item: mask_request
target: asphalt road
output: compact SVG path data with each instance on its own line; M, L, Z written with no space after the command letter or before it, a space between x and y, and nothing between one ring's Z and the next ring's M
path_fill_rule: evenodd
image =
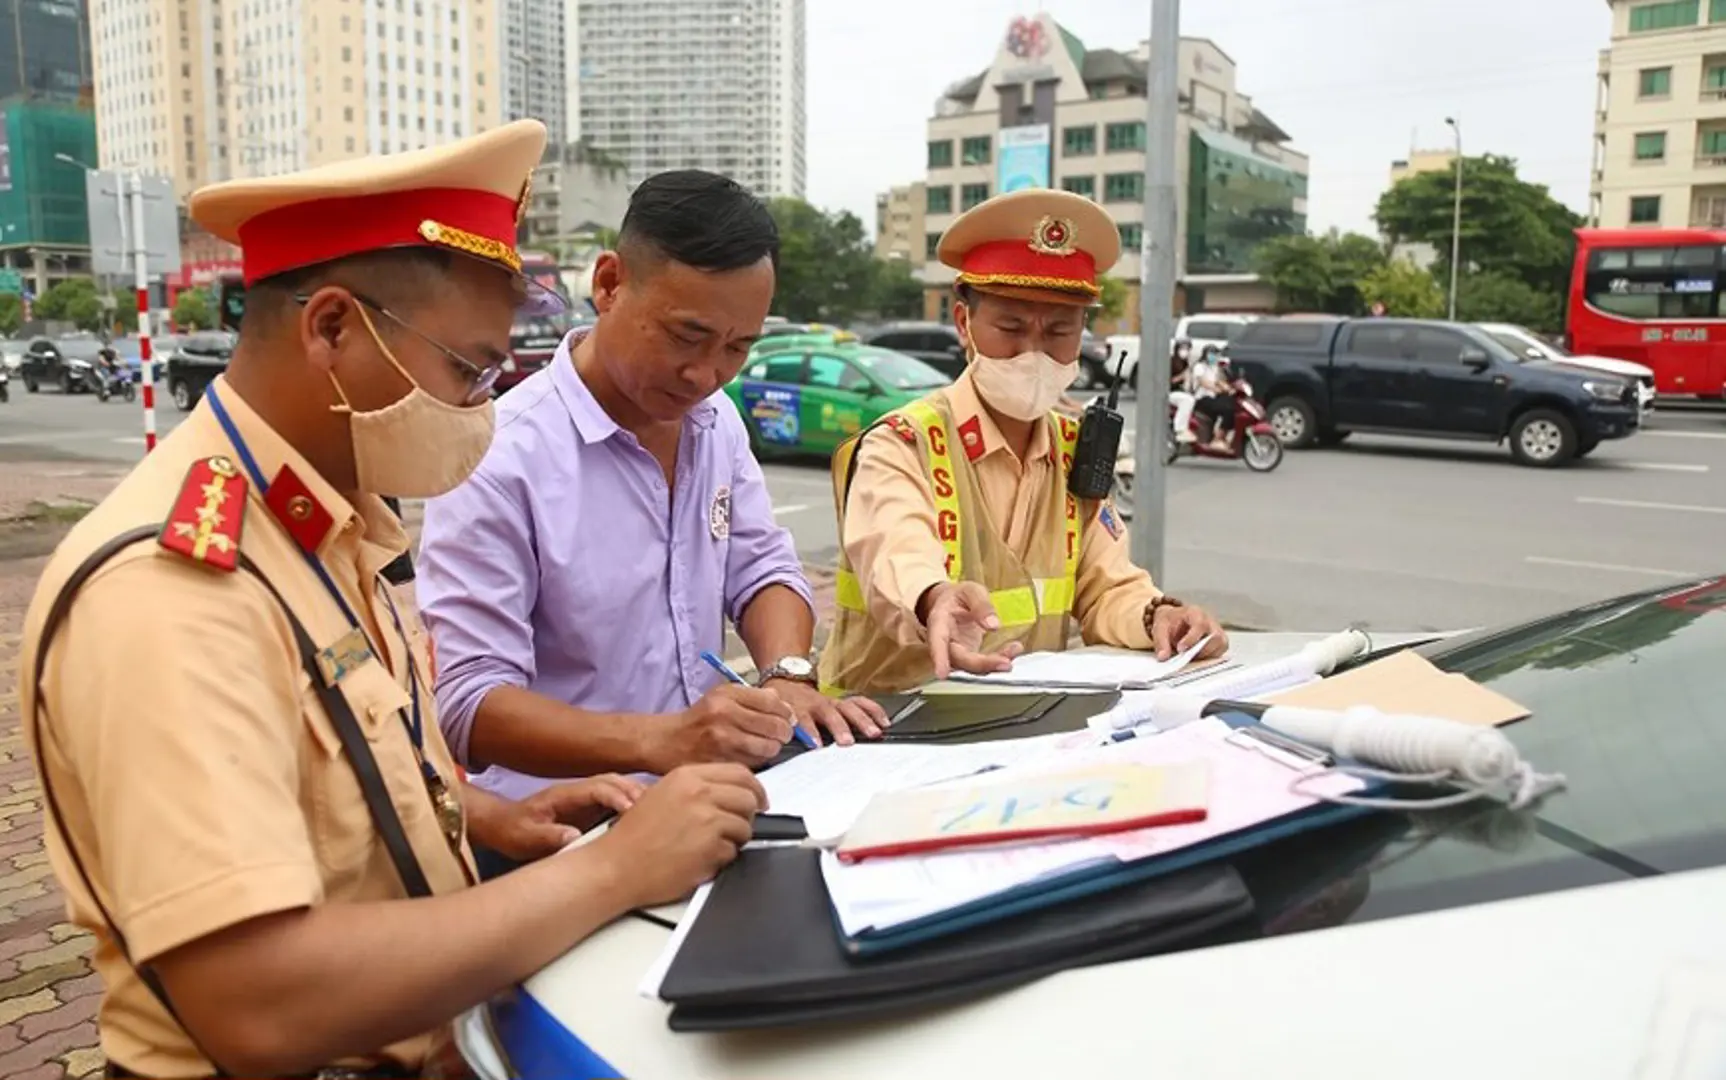
M1726 570L1726 411L1656 410L1644 431L1631 439L1605 443L1586 461L1552 472L1518 467L1499 446L1358 436L1340 449L1291 452L1273 474L1251 474L1239 463L1182 460L1169 470L1165 588L1245 626L1284 630L1324 630L1353 624L1388 630L1454 629L1503 623L1630 591ZM126 461L141 455L143 443L140 405L46 392L28 396L16 382L10 404L0 405L0 459L31 460L60 456ZM775 462L765 466L780 522L791 529L807 562L830 566L837 550L829 480L822 462ZM166 403L157 412L159 431L169 431L181 415Z

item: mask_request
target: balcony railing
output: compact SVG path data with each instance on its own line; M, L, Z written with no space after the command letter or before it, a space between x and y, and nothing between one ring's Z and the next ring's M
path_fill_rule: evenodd
M1700 100L1704 102L1722 101L1726 101L1726 87L1704 87L1700 93Z
M1697 155L1696 164L1700 168L1726 167L1726 152L1704 152Z

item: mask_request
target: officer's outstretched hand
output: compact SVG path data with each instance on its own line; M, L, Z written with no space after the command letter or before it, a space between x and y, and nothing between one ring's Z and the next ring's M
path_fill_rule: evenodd
M688 709L665 719L648 756L654 772L664 774L681 765L712 763L737 763L756 767L774 758L791 738L795 718L792 706L770 690L722 682Z
M646 789L639 781L613 774L605 774L551 786L519 801L501 801L483 837L475 837L508 858L524 863L554 853L575 840L610 813L620 813L630 808Z
M629 878L625 886L633 907L675 902L712 877L735 858L739 848L751 838L754 815L766 808L768 798L757 780L743 765L694 765L674 770L652 785L594 844L614 847Z
M922 597L920 605L936 679L946 679L954 669L978 675L1009 670L1013 659L1023 650L1021 645L1012 642L997 652L982 652L984 634L1000 628L1000 622L985 588L977 582L946 582L932 587Z

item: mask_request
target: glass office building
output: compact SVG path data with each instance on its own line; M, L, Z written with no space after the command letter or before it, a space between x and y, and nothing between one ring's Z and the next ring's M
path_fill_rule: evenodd
M1250 142L1220 131L1196 126L1190 132L1185 268L1188 274L1244 274L1253 272L1253 254L1261 243L1280 236L1304 234L1306 226L1307 177L1255 151Z
M89 103L92 83L86 0L0 0L0 99L19 97L75 103Z

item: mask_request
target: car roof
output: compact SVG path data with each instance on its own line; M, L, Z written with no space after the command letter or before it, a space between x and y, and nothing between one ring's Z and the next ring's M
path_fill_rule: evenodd
M834 330L809 332L777 334L758 340L751 350L751 355L763 355L771 352L794 351L811 348L841 349L856 349L861 345L856 336L848 331Z

